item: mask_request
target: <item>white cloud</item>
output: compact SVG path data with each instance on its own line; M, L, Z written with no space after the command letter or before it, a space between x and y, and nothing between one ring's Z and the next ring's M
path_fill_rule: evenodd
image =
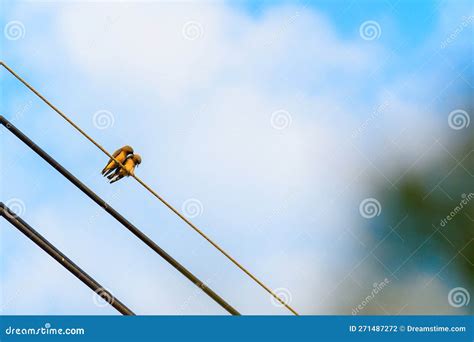
M271 90L280 89L288 90L288 85L270 82L280 81L282 75L289 77L292 83L297 82L306 87L329 83L328 73L337 71L352 74L366 70L375 57L373 48L360 46L355 42L339 40L331 26L324 17L309 10L301 10L295 7L283 7L269 10L262 20L256 21L223 5L215 4L159 3L134 5L126 4L80 4L65 6L59 13L56 24L59 35L58 39L66 49L67 56L79 67L93 74L95 80L109 80L115 73L124 75L139 87L154 87L157 95L162 99L179 101L195 93L205 95L215 91L218 84L252 83ZM183 30L188 22L199 23L199 38L191 41L187 39Z

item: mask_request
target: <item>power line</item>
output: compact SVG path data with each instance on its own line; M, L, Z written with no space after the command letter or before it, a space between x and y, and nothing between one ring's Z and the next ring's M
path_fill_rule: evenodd
M295 315L299 314L287 303L274 293L272 289L267 286L241 264L221 247L216 243L201 230L183 215L147 184L134 174L130 174L134 179L155 197L165 205L189 226L206 240L229 260L246 274ZM103 147L92 138L76 124L65 114L50 102L27 82L2 61L0 61L0 65L1 65L23 84L35 94L52 109L64 119L112 160L113 160L122 168L124 168L123 164L114 157Z
M83 283L91 289L119 312L124 315L135 315L128 307L115 297L65 255L22 219L1 202L0 203L0 216L2 216L22 233L65 268L75 276Z
M222 298L218 295L176 260L167 253L145 234L141 231L117 211L113 208L83 183L59 163L37 145L4 117L0 115L0 123L37 154L86 195L118 221L144 243L158 254L182 274L191 281L223 308L233 315L240 315L238 311L236 310Z

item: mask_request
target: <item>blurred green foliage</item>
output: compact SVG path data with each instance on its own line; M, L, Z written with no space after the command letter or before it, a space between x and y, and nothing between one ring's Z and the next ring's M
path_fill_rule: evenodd
M391 224L379 225L370 227L375 243L388 236L376 251L377 255L397 279L407 278L417 274L426 274L439 279L449 287L461 286L469 291L470 295L474 297L474 130L472 124L463 131L454 131L452 135L459 139L451 150L444 149L437 160L430 165L416 172L412 171L403 177L396 188L381 191L380 198L383 204L384 214L382 220ZM471 300L467 310L472 313L474 305Z

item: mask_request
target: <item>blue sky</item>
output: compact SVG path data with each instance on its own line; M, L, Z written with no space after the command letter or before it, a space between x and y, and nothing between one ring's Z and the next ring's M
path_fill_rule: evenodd
M121 145L130 144L144 157L137 174L180 210L188 199L197 199L202 211L193 221L271 287L291 296L292 304L303 313L346 313L366 290L342 291L335 284L352 289L345 276L364 253L354 236L362 236L367 222L359 213L360 200L373 196L377 185L392 186L409 167L421 168L439 153L435 146L419 164L416 159L433 145L433 136L449 147L453 131L447 124L448 113L462 105L458 89L472 89L472 49L472 7L469 1L384 1L261 2L143 3L133 5L110 3L20 2L2 3L2 58L111 152ZM86 198L7 133L2 133L2 199L20 199L23 217L135 311L146 314L223 314L222 310L105 214L101 214ZM244 313L284 314L284 310L271 304L267 294L234 268L230 263L129 178L110 187L98 174L107 158L5 72L0 72L2 87L2 113L169 252ZM112 308L95 306L90 291L2 221L2 308L4 313L61 314L112 314ZM384 275L371 263L362 265L360 284L370 286ZM375 37L360 32L366 22L375 24ZM436 284L424 292L444 292L447 284ZM15 22L20 31L7 33Z
M436 25L437 17L428 14L435 14L438 7L443 1L431 1L427 0L413 1L406 0L400 1L391 0L383 1L342 1L338 0L334 1L247 1L229 2L237 7L241 7L257 18L263 15L268 7L287 4L297 4L302 7L314 9L326 15L337 22L336 30L342 37L349 38L354 36L354 28L369 17L375 20L384 20L389 16L396 26L396 31L406 37L407 47L412 48L416 48L418 43L422 42L430 33ZM420 13L426 14L427 18L420 22Z

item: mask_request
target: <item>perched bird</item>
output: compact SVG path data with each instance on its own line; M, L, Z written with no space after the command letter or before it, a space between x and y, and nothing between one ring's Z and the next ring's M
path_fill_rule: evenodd
M129 156L128 156L123 164L124 168L119 167L115 169L115 172L111 174L107 177L110 181L110 183L113 183L121 179L126 176L134 175L134 171L135 167L139 165L142 161L140 156L137 154L133 154Z
M126 145L114 152L112 156L121 163L123 164L128 156L132 154L133 154L134 150L131 146ZM104 177L113 172L119 166L116 161L112 159L111 158L105 167L102 171L102 174Z

